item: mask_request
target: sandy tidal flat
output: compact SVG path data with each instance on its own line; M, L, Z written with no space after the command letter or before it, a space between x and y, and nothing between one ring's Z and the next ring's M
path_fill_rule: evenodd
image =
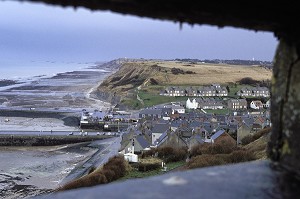
M87 144L76 144L74 145L69 145L50 147L0 147L0 159L5 161L0 161L0 198L9 198L13 199L22 198L28 198L35 195L49 193L59 186L59 183L76 167L85 161L98 150L95 148L86 147Z
M0 117L0 131L52 131L79 131L79 127L66 126L62 120L54 118L37 118L17 117Z

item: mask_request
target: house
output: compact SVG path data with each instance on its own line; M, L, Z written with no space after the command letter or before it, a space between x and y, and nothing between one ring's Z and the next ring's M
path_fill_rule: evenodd
M169 146L175 148L173 147L177 148L188 147L188 145L185 140L181 138L178 134L169 130L163 134L161 136L158 140L157 143L157 147L165 147Z
M151 130L152 132L152 136L151 143L154 144L157 139L165 132L170 129L170 125L168 124L155 124Z
M220 84L213 84L212 83L211 88L215 90L214 94L216 94L213 96L217 96L221 97L224 96L228 96L228 91L225 87L221 87Z
M200 145L198 144L203 144L204 142L203 138L202 136L198 134L194 134L188 141L188 147L190 151L194 146Z
M261 101L257 100L253 101L251 101L250 106L250 108L258 110L258 109L262 109L263 107L263 103Z
M206 96L210 97L217 96L227 96L228 94L228 92L226 88L225 87L221 87L220 84L213 84L210 86L204 86L197 89L198 88L190 87L185 88L173 87L168 87L164 90L160 92L160 95L169 96L192 96L197 97L195 96L201 97Z
M247 101L244 99L231 99L227 101L228 105L228 109L232 110L247 109Z
M264 104L263 105L264 108L270 108L271 104L271 100L269 99L270 100L266 100L268 101Z
M238 96L247 97L270 97L270 93L268 88L266 87L257 87L251 88L245 87L243 88L239 91L237 93Z
M201 122L199 121L194 121L196 120L192 121L189 123L189 127L192 128L193 131L195 132L200 129L201 129Z
M172 111L172 114L179 113L180 114L185 113L185 108L181 106L176 106L172 105L171 107Z
M139 114L139 118L152 119L162 118L164 114L162 109L145 109L141 110Z
M195 98L192 100L191 100L188 98L186 102L186 108L189 109L197 109L198 107L198 101L197 103Z
M241 140L245 137L249 135L250 135L250 134L252 130L252 126L249 126L249 124L243 123L242 124L238 126L237 133L237 144L241 144Z
M186 90L178 87L168 87L167 89L166 87L165 93L164 91L165 96L185 96L186 94Z
M191 137L193 133L193 129L186 125L180 127L175 131L180 137L185 138L189 138Z
M201 109L224 109L224 106L220 100L217 100L213 98L198 98L197 97L196 102L198 102L198 108Z
M246 97L252 96L252 89L247 88L249 87L245 87L241 89L237 92L238 97L239 96Z
M197 96L198 90L192 87L188 87L187 89L186 87L186 95L189 96Z
M173 131L175 131L185 122L182 120L176 120L172 121L170 125L170 129Z
M226 142L226 144L235 145L236 145L236 141L225 131L226 130L220 129L209 138L207 138L203 141L206 143L222 144L222 143Z
M265 87L256 87L252 89L252 96L257 97L270 97L269 89Z
M213 98L194 98L193 100L187 99L186 104L186 108L191 109L223 109L224 107L224 106L220 100L217 100Z
M145 136L140 134L133 137L133 139L128 140L127 139L126 144L121 144L121 148L120 153L125 154L129 153L133 153L138 154L142 152L142 151L150 146L150 142L144 137Z
M165 112L170 116L172 114L181 113L185 113L185 108L183 106L179 105L175 105L171 104L172 105L163 105L163 108L162 109L165 114ZM158 106L156 107L161 107L159 106Z

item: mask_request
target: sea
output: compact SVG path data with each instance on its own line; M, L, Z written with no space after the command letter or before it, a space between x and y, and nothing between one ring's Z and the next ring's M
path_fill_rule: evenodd
M87 70L91 67L96 65L95 62L69 62L47 61L28 61L14 60L10 60L0 59L0 80L6 79L8 80L23 81L30 80L43 77L50 77L54 76L59 73L61 73L82 70Z

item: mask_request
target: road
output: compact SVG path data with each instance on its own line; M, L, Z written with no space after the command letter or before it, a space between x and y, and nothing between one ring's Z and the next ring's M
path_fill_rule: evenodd
M80 177L88 173L92 167L96 167L97 168L101 166L106 163L109 159L110 158L118 154L118 150L120 149L121 136L118 137L110 138L109 139L93 141L90 146L96 146L100 147L103 146L105 147L101 148L82 164L77 166L67 177L63 179L61 183L62 185L72 180Z

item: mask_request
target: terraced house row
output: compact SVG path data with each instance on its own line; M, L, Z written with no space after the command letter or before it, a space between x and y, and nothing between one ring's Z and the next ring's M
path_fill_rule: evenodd
M203 96L211 97L216 96L220 97L224 96L228 96L228 91L225 87L221 87L220 84L213 84L210 86L205 86L196 88L194 87L188 87L184 88L172 86L171 87L167 87L165 90L161 91L160 95L167 96L192 96L205 97Z
M237 92L237 96L246 97L270 97L270 92L268 88L266 87L258 87L250 88L246 87L244 88L243 88Z

